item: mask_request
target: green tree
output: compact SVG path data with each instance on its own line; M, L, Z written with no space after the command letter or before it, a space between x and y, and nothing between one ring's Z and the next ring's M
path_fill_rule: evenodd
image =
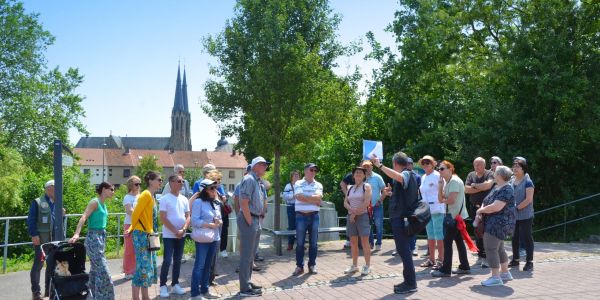
M162 173L163 167L157 165L158 157L154 155L147 155L142 157L139 161L139 163L135 170L135 174L143 181L141 187L143 191L147 186L144 180L144 177L147 172L152 171Z
M536 184L535 204L538 209L555 205L579 196L597 192L600 161L595 154L600 150L600 128L595 120L600 116L599 77L597 70L600 65L600 23L597 17L600 13L600 4L596 1L449 1L435 0L403 0L389 29L397 36L397 51L381 48L372 35L368 36L374 51L369 56L382 62L382 68L377 70L369 101L369 112L375 114L387 109L391 117L383 124L387 130L386 138L395 149L402 149L415 156L429 154L454 161L462 177L471 169L471 161L477 156L499 155L510 163L510 158L519 155L527 157L531 166L530 172ZM559 215L545 215L538 225L558 223ZM571 216L580 213L585 209L569 208ZM577 161L586 161L591 167L579 167Z
M350 53L351 49L340 45L335 39L335 32L340 20L331 10L326 0L296 0L239 0L236 6L233 19L229 20L223 32L205 39L204 45L209 54L217 58L218 65L210 70L216 78L206 83L206 102L203 106L204 111L218 123L224 135L238 135L240 147L249 158L259 153L274 158L275 216L275 227L279 229L280 179L280 160L299 145L309 148L328 133L344 126L347 112L356 106L357 98L353 77L343 78L336 76L332 70L336 58L346 53Z
M79 119L85 114L81 104L83 98L74 92L83 79L76 69L69 68L64 74L56 68L48 70L44 53L48 46L52 45L54 37L39 24L38 14L26 14L21 3L9 0L0 0L0 51L0 143L19 151L27 165L37 170L43 166L51 163L51 148L54 139L60 139L66 143L68 139L68 129L74 128L85 134L84 126Z
M0 144L0 216L5 216L14 212L20 206L21 192L21 185L26 169L23 164L23 160L20 154L14 149L5 147Z

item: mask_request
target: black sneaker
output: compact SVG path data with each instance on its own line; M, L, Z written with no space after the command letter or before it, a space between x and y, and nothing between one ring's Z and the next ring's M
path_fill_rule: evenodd
M464 269L458 268L453 270L452 269L452 274L462 275L467 274L471 274L471 270L466 270Z
M525 266L523 267L523 271L533 271L534 267L533 268L533 263L531 262L526 262Z
M255 256L255 261L259 262L263 262L264 260L264 258L258 255Z
M415 286L407 286L406 284L402 283L400 285L396 286L394 286L394 293L397 294L403 294L417 292L417 287Z
M251 282L249 284L251 288L252 289L256 290L257 288L258 290L262 289L262 286L257 285Z
M519 261L517 260L512 260L508 265L508 267L519 267Z
M430 272L431 276L434 277L450 277L451 275L450 273L446 273L442 272L439 270L434 270Z
M260 290L256 290L250 289L246 291L240 291L238 294L239 296L244 297L249 297L260 296L262 295L262 291Z

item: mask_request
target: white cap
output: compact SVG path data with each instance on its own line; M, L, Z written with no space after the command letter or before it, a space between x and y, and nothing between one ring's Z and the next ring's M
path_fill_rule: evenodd
M44 186L44 188L48 188L49 186L53 186L55 185L55 181L54 180L50 180L46 182Z
M252 161L250 165L252 169L256 164L260 163L264 163L268 165L269 163L261 156L257 156L259 157L255 157Z

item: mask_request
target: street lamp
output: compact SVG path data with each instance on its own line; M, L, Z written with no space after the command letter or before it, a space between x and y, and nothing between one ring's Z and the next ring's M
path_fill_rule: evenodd
M102 145L102 168L103 166L102 175L102 182L106 181L105 180L105 149L107 145L105 142Z

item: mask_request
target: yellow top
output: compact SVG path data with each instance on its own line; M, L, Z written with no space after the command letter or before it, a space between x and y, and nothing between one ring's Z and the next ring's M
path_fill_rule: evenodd
M131 222L131 226L128 231L138 230L143 231L149 233L153 233L153 212L155 201L149 191L145 189L140 195L137 201L137 203L132 213ZM142 222L143 224L144 227L142 227Z

